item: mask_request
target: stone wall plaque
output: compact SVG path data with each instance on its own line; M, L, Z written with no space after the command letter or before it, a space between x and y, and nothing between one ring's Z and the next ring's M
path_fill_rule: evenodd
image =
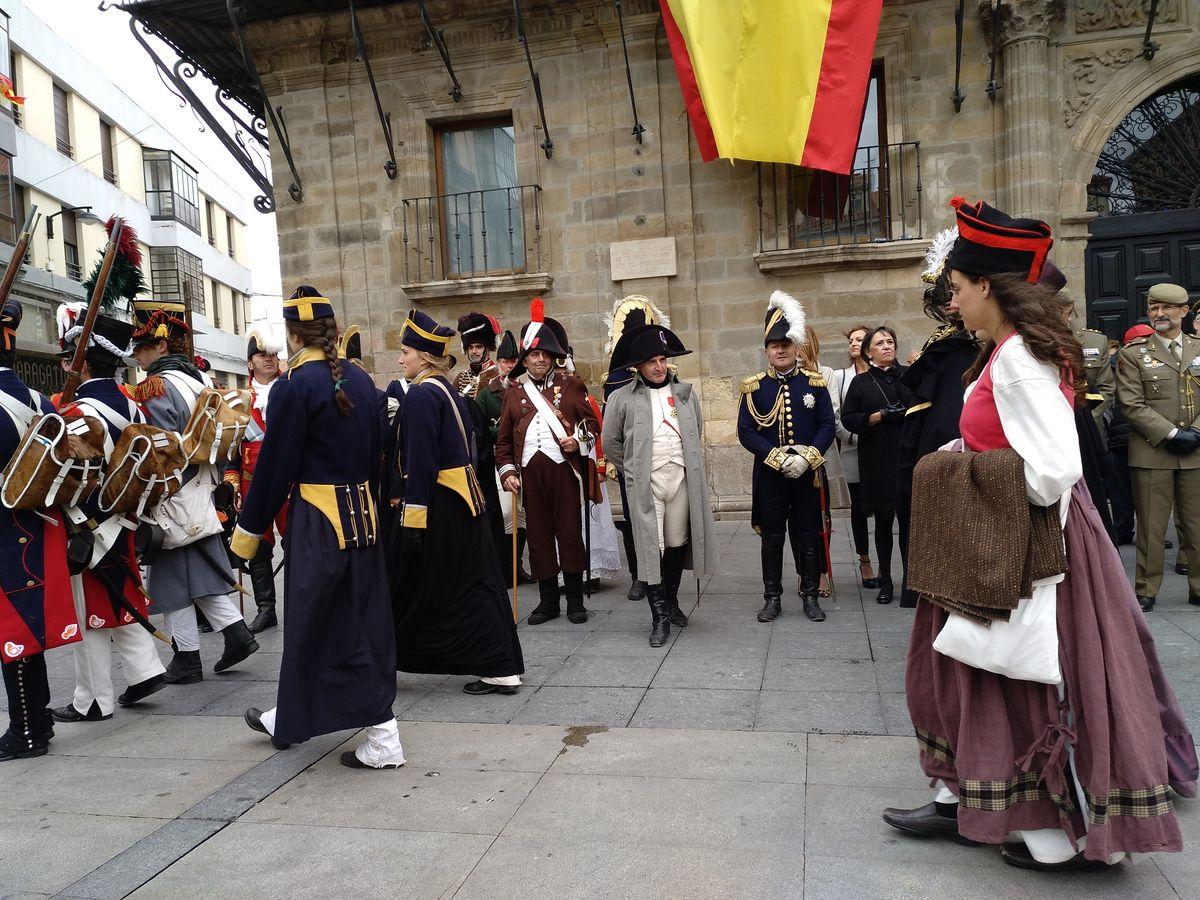
M660 238L617 242L610 243L610 256L611 280L617 282L631 279L673 276L677 274L675 237Z

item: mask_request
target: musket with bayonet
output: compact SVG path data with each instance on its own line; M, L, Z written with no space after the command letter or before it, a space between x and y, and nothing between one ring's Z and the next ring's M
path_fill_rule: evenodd
M80 383L88 345L105 292L114 262L124 224L120 217L114 216L112 226L100 268L82 325L82 330L76 340L74 353L69 371L61 395L60 408L64 407L73 400L74 394Z
M0 308L6 302L24 261L34 229L40 216L36 205L32 205L26 217L12 254L5 269L3 276L0 280Z

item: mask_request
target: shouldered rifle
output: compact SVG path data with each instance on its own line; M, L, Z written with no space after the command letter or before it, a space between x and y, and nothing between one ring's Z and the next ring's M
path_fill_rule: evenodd
M114 216L112 228L105 250L100 270L94 286L80 334L78 335L70 369L61 395L60 406L64 406L72 401L81 379L82 370L88 345L111 272L124 223L120 216Z
M32 205L26 217L12 254L0 282L0 308L7 299L22 265L39 215L36 205Z

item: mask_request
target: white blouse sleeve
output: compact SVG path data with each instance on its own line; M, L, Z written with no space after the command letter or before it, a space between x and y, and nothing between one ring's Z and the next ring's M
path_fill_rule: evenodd
M1023 459L1029 500L1036 505L1048 506L1061 499L1083 475L1077 428L1073 409L1059 387L1059 376L1053 367L1032 357L1018 334L1004 345L994 361L991 370L996 408L1007 440Z

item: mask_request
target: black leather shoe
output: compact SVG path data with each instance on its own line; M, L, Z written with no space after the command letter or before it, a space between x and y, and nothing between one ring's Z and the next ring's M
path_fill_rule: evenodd
M18 739L12 732L11 728L0 737L0 762L44 756L48 751L48 740L39 738L25 739Z
M764 599L764 604L757 615L757 620L761 623L768 623L774 621L781 613L781 600L776 597L769 597Z
M894 597L894 587L890 578L884 578L880 577L880 590L876 598L876 602L882 605L886 605L891 603Z
M560 611L547 611L538 606L527 618L527 624L532 625L539 625L551 620L559 617Z
M249 626L249 631L253 634L259 633L269 628L276 627L278 623L275 607L271 606L260 606L255 617Z
M463 689L464 693L470 695L485 695L495 693L506 695L512 695L518 693L519 687L517 686L498 685L478 680L464 684Z
M360 761L354 751L344 751L340 756L340 763L347 768L369 770L378 770L397 769L401 767L401 764L389 764L377 767L367 765Z
M1189 565L1185 564L1176 563L1174 567L1175 574L1186 576L1189 574Z
M1105 861L1087 859L1082 852L1068 860L1057 863L1047 863L1036 861L1024 843L1019 844L1005 844L1001 851L1001 858L1007 864L1024 869L1047 872L1082 871L1100 871L1109 867Z
M58 708L50 710L52 716L55 721L66 723L94 722L112 719L112 714L103 715L97 702L94 701L86 714L80 712L71 704Z
M643 602L646 598L646 583L635 579L631 585L627 597L631 602Z
M570 622L574 624L582 624L586 623L589 617L588 610L584 609L574 610L567 613L567 617Z
M224 641L224 651L222 657L214 666L214 672L222 672L243 661L249 656L259 650L259 646L244 620L239 620L221 630Z
M290 744L277 740L267 729L261 721L262 711L254 707L249 707L244 714L244 720L251 729L268 736L273 746L280 750L284 750L289 748Z
M559 617L560 612L559 588L556 576L538 581L539 591L539 604L527 618L527 624L532 625L538 625Z
M661 648L668 640L671 626L668 603L664 593L664 586L660 583L655 585L647 585L646 595L652 618L652 626L649 638L649 646L653 648Z
M1156 602L1156 598L1152 597L1148 597L1141 595L1137 595L1137 600L1143 612L1148 612L1154 609Z
M160 674L128 687L117 699L118 703L123 707L131 706L137 703L165 687L164 676Z
M935 802L931 802L919 808L907 810L895 808L886 808L882 815L883 821L891 826L907 833L923 837L942 836L968 846L975 846L979 843L962 836L958 830L957 818L943 815L938 810Z

